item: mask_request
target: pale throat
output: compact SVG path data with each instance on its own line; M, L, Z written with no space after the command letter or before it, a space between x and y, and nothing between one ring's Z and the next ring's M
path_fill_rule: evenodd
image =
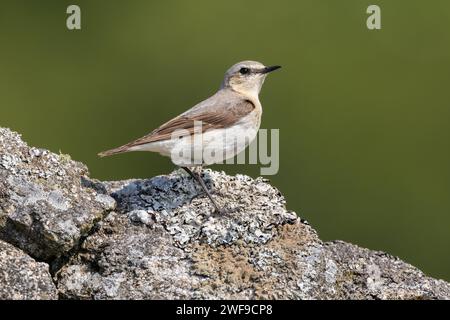
M247 86L239 84L231 84L231 88L235 91L250 99L253 102L258 102L259 104L259 94L262 86L257 84L252 86Z

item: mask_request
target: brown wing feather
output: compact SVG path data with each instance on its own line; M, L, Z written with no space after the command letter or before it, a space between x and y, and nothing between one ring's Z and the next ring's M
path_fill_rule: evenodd
M226 128L234 124L254 109L254 105L249 101L245 100L240 104L233 107L227 110L225 109L218 110L192 115L185 115L179 116L167 122L149 134L128 144L130 146L134 146L164 140L170 139L173 132L182 129L187 130L189 134L193 134L195 121L202 121L202 132L212 128Z
M251 101L247 100L242 100L242 102L231 107L227 108L219 108L205 112L192 114L193 115L186 114L179 116L167 122L147 135L120 147L100 153L99 156L108 156L114 154L126 152L132 147L149 143L171 139L172 135L174 131L184 129L191 136L194 132L194 125L195 121L202 121L202 132L212 128L226 128L231 126L237 122L243 117L253 111L255 107Z

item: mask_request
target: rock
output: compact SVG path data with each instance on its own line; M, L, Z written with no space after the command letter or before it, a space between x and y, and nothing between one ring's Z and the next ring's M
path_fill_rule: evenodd
M200 187L181 169L166 176L161 176L146 180L138 180L121 182L105 183L106 190L117 200L119 211L128 215L135 221L141 219L148 220L151 216L154 223L164 226L178 246L182 247L186 244L195 240L212 246L229 245L240 239L248 243L257 244L265 244L277 234L277 226L296 221L298 215L285 209L285 200L278 190L272 187L261 178L253 179L247 176L241 175L231 177L221 173L208 170L203 170L203 178L210 189L214 190L218 204L228 212L226 218L212 214L213 208L209 200L203 197L194 198L202 192Z
M216 200L227 212L222 215L213 214L213 207L196 183L181 170L150 179L104 182L89 179L86 168L81 164L43 150L27 147L17 134L0 129L0 237L37 258L50 262L59 297L67 299L450 299L450 284L442 280L436 280L426 276L421 271L393 256L339 241L323 243L310 225L285 207L285 200L279 191L262 178L253 179L243 175L229 176L222 172L203 170L203 177ZM19 284L7 292L25 292Z
M442 280L437 280L426 276L418 269L402 261L398 258L380 251L373 251L366 249L341 241L326 242L326 248L331 258L339 267L340 272L335 275L341 279L339 286L343 295L339 298L352 299L365 299L369 298L380 299L450 299L450 284ZM367 289L362 292L359 283Z
M227 208L229 213L225 216L211 216L213 208L206 198L196 198L190 203L191 199L198 193L197 186L188 175L179 170L167 176L161 176L148 180L139 180L109 183L104 184L117 200L119 213L112 213L99 224L99 230L87 238L78 254L59 273L59 288L65 298L124 299L158 299L221 298L232 297L249 298L249 292L205 291L207 287L207 276L201 273L203 263L216 263L207 259L219 258L214 253L229 245L261 247L279 234L278 226L297 221L296 213L288 212L284 207L284 199L278 191L266 183L260 178L255 180L243 175L232 177L205 169L205 179L209 186L214 188L218 203Z
M0 300L39 299L49 300L58 298L58 293L49 272L49 266L45 263L37 262L20 250L0 240Z
M204 169L204 175L218 202L227 209L228 214L221 216L210 215L214 208L205 197L196 198L190 203L191 198L199 192L195 183L181 169L169 175L156 177L152 179L105 183L105 188L117 199L118 209L99 224L99 230L88 237L80 250L58 274L58 288L64 298L109 299L398 299L450 299L450 284L427 277L417 269L392 256L341 242L323 243L311 227L285 208L285 202L279 191L260 178L254 180L241 174L234 177Z
M41 260L51 261L67 253L78 245L81 238L86 235L99 220L115 207L115 202L110 196L101 194L86 186L84 182L87 178L87 169L83 164L71 160L68 156L55 154L45 150L29 147L21 140L20 135L4 128L0 128L0 239L11 243L20 248L32 256Z
M100 230L84 242L80 251L71 262L65 266L58 276L58 286L64 298L89 299L163 299L189 298L191 294L191 287L199 280L188 271L190 263L186 261L187 255L183 250L173 245L173 241L169 233L161 227L151 229L142 224L133 224L126 215L111 213L101 224Z

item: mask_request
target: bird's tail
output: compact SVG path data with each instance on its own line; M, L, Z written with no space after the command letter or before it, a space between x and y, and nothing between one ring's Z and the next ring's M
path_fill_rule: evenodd
M109 150L98 153L98 156L103 157L109 156L117 154L124 153L130 151L127 145L125 145L123 146Z

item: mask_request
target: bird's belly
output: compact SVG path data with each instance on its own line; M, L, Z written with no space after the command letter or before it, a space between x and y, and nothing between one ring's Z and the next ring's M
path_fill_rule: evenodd
M206 131L203 135L203 156L202 161L205 165L224 162L223 161L233 157L241 152L255 139L258 129L257 127L252 126L248 126L244 124L238 124L225 129Z

